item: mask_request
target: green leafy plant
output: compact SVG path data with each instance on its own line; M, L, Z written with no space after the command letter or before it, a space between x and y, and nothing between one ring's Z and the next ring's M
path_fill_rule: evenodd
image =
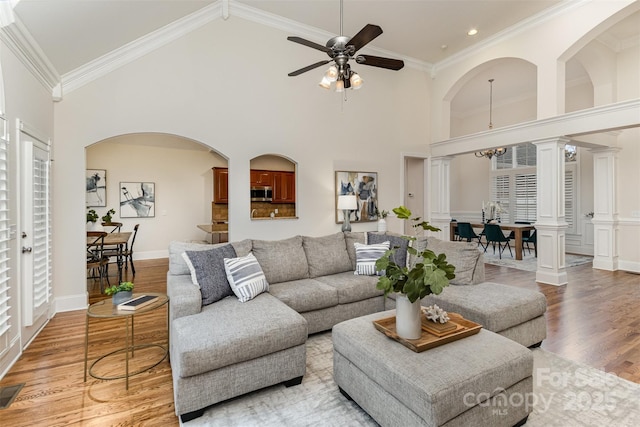
M94 209L90 209L86 214L87 222L96 222L98 218L98 215Z
M111 223L112 219L112 216L115 215L115 210L113 209L109 209L104 216L101 217L102 221L106 223Z
M441 293L445 287L449 285L449 280L455 278L455 267L447 262L445 253L437 255L432 251L428 249L420 251L412 247L407 247L407 253L416 257L416 264L410 269L405 265L397 265L394 255L398 248L390 248L376 263L377 271L385 271L384 275L379 278L376 288L384 291L385 296L393 292L404 293L410 301L414 302L432 293L437 295ZM439 229L418 218L411 218L411 211L403 205L392 210L399 219L414 221L412 226L416 229L432 231L439 231ZM405 237L412 241L417 240L415 236Z
M106 288L105 289L105 294L109 295L113 295L119 292L128 291L132 291L135 285L131 282L122 282L118 285L113 285Z
M376 206L375 213L376 217L380 219L384 219L388 216L389 212L390 211L385 210L379 211L377 207Z

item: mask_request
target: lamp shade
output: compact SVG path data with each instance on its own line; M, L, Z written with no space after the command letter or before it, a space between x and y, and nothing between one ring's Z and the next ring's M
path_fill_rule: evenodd
M355 210L358 208L357 204L357 200L355 195L339 195L338 198L337 209L340 210Z

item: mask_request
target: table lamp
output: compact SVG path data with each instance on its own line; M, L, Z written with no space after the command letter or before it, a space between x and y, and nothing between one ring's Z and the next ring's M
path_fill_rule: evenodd
M343 211L344 221L342 227L342 231L351 231L350 220L350 210L357 210L357 200L355 195L338 195L337 209Z

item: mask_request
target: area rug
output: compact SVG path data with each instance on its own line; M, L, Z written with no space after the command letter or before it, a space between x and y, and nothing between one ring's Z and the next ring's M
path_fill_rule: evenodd
M333 371L331 331L313 335L307 340L307 371L301 385L288 388L280 385L267 388L210 407L203 416L181 425L187 427L222 426L337 426L375 426L379 425L355 403L346 399L339 391L333 380ZM613 426L640 426L640 385L596 369L572 362L542 349L534 349L534 379L533 394L523 397L524 404L531 405L533 409L525 425L530 427Z
M501 260L496 249L496 254L494 255L491 246L484 255L484 259L485 263L498 266L513 268L526 271L535 272L537 269L537 259L533 254L528 254L527 251L522 260L517 260L509 255L508 248L502 255ZM594 257L569 254L565 254L565 261L566 267L572 267L584 264L591 263Z

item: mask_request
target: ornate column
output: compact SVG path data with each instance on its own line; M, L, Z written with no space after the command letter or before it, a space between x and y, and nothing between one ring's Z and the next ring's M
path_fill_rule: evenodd
M618 226L617 193L617 180L616 176L618 162L617 155L619 148L592 149L594 165L594 216L592 220L594 228L594 254L593 267L595 268L613 271L618 269L618 236L619 230Z
M429 200L429 221L431 225L440 228L441 231L437 233L437 238L444 240L449 240L450 236L450 224L451 220L450 207L450 170L452 157L432 157L430 165Z
M536 281L553 285L563 285L567 283L567 278L565 256L565 237L567 225L565 218L565 163L564 146L571 141L566 136L548 139L533 141L537 149L537 219L535 224L536 230L538 259L537 264Z

